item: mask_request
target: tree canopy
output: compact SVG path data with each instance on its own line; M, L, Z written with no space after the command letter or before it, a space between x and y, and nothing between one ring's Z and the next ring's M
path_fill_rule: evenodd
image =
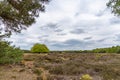
M31 52L36 53L45 53L49 52L49 50L45 44L41 44L38 43L34 44L35 45L31 48Z
M45 10L45 3L47 3L50 1L48 0L1 0L0 3L0 38L4 36L8 36L9 35L13 32L19 32L24 29L26 29L26 28L34 23L35 23L35 18L39 16L39 12L44 12Z
M120 16L120 0L109 0L109 2L107 4L108 7L111 8L112 12L113 13L118 16Z

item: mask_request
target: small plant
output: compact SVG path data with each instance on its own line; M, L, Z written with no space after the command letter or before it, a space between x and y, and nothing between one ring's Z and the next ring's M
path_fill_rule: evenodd
M64 69L62 65L57 65L59 66L55 66L50 69L49 72L53 74L62 75L64 74L63 69Z
M96 54L95 55L95 59L98 60L104 56L103 54L98 53Z
M88 74L83 75L80 79L81 80L93 80L91 76Z
M38 75L41 75L42 73L43 72L39 69L35 69L37 68L33 69L33 72Z

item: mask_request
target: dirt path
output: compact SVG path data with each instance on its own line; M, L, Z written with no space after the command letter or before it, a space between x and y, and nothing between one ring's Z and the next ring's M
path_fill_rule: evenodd
M11 67L7 66L0 66L0 80L36 80L36 75L32 73L29 69L25 69L24 67L18 66Z

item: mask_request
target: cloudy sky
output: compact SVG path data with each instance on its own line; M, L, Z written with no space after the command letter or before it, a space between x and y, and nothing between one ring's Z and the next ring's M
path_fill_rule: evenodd
M45 13L41 13L39 18L37 18L37 22L31 26L26 30L22 31L22 33L20 34L16 34L12 35L10 39L7 40L12 41L13 41L13 44L21 48L22 49L29 49L36 43L42 43L47 45L50 50L81 50L97 48L104 47L108 47L118 45L120 45L120 20L119 18L114 16L106 6L106 2L107 4L108 0L52 0L46 7L46 11Z

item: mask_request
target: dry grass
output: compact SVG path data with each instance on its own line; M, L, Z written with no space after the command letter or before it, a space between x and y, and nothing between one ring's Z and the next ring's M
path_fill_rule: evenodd
M29 54L29 53L24 55L24 60L22 61L22 65L18 65L12 66L6 65L0 66L0 80L80 80L80 77L85 74L89 74L93 79L94 80L120 80L120 55L118 54L88 54L70 53L64 53L60 54L56 53L46 54Z

